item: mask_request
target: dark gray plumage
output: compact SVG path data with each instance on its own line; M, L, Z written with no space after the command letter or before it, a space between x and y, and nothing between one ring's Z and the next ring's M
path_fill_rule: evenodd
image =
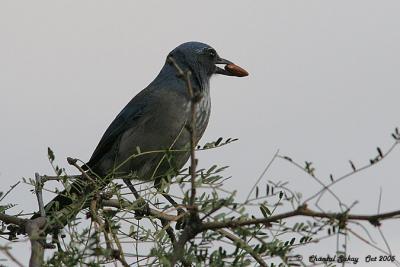
M168 172L179 170L188 160L190 153L186 152L173 153L172 161L162 152L168 149L184 150L189 148L190 140L190 135L185 126L190 123L190 99L185 81L177 76L177 69L167 61L154 81L132 99L118 115L107 129L89 161L84 167L89 169L100 177L111 177L110 173L114 172L119 175L124 174L133 174L136 179L150 181L163 176ZM191 70L191 83L195 94L201 94L201 98L197 105L196 116L196 131L197 141L201 138L207 126L210 114L211 104L209 83L212 75L217 73L232 76L247 76L246 72L227 60L220 58L214 49L206 44L198 42L189 42L181 45L171 51L168 57L172 57L182 70ZM46 206L47 213L54 211L54 203L58 201L57 210L72 203L72 199L61 193ZM74 183L70 191L79 195L87 194L86 189L87 185L79 186L83 183L78 181ZM145 154L129 159L133 154L137 154L137 147ZM229 64L230 68L220 69L216 64ZM150 153L150 151L161 151L158 153ZM102 180L104 186L109 182ZM236 71L236 66L240 71Z

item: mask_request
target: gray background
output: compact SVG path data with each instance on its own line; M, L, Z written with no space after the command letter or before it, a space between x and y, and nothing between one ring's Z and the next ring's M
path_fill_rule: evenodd
M327 182L330 172L337 176L350 171L349 158L359 167L376 155L376 145L386 150L392 142L390 135L395 126L400 126L399 110L400 64L400 1L199 1L195 2L177 1L58 1L4 1L0 3L0 120L0 168L1 192L23 177L32 177L34 172L52 174L46 155L48 145L55 151L58 165L68 166L64 159L69 156L87 160L106 128L123 106L155 77L163 64L167 53L180 43L193 40L209 43L224 57L246 68L251 73L248 78L215 77L211 83L213 106L211 121L202 142L211 141L221 136L240 138L238 142L220 149L199 154L201 167L215 163L232 166L225 174L233 176L225 186L239 191L239 197L244 198L254 182L276 150L300 162L311 161L316 165L316 174ZM332 188L348 204L358 200L353 213L373 213L377 211L380 187L383 192L381 211L399 209L398 191L400 168L400 153L397 148L384 162ZM264 179L289 181L292 187L308 196L319 188L314 181L283 161L277 161ZM20 185L7 200L19 204L12 212L37 210L36 196L28 192L29 186ZM400 259L399 221L388 221L383 224L383 230L395 256ZM376 255L382 254L351 236L348 251L352 256L363 258L369 254ZM336 243L335 238L303 249L303 255L335 253ZM27 262L25 243L13 251L23 262ZM328 210L338 210L333 198L327 197L322 206ZM378 246L385 248L378 231L372 229L371 234ZM366 238L366 234L357 226L351 228ZM372 266L361 262L356 266Z

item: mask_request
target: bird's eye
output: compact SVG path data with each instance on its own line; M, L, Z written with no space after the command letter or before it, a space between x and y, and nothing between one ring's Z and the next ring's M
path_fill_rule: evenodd
M215 57L217 53L216 52L214 49L210 48L208 49L207 50L207 54L211 57Z
M211 50L210 49L209 54L211 57L215 57L216 55L216 51L215 50Z

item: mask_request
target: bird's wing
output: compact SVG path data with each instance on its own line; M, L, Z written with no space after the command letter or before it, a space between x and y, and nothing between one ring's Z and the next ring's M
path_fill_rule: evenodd
M130 101L125 107L117 116L107 129L103 135L100 141L92 155L90 159L84 167L84 169L91 168L96 165L99 160L113 147L113 144L119 140L121 135L129 128L133 127L138 121L142 116L142 115L147 103L145 95L139 94Z

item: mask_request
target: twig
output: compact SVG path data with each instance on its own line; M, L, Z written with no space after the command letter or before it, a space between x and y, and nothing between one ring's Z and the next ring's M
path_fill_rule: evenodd
M190 159L191 161L189 170L191 178L191 193L189 202L189 206L190 212L192 216L197 216L197 209L198 208L194 207L196 194L196 186L195 182L196 174L196 166L197 164L195 156L196 144L196 114L197 102L201 99L195 95L192 86L190 78L192 74L190 71L183 72L183 71L176 62L173 57L169 57L168 61L174 66L178 73L178 77L184 80L187 88L190 101L191 122L189 131L190 133Z
M135 153L130 156L117 166L114 169L115 171L118 170L128 162L135 158L151 154L161 153L165 154L165 149L161 149L163 150L155 150L143 152L136 154ZM174 153L187 152L190 150L188 149L168 149L169 152ZM195 149L195 151L201 151L218 148L216 147L209 147L207 148L203 148ZM128 176L119 176L121 177L116 177L112 179L119 179L128 178L132 178ZM224 143L224 144L219 145L218 147L220 147L227 144ZM70 177L73 178L77 178L79 177L73 176ZM112 173L108 174L111 175ZM104 177L107 178L108 176Z
M10 252L9 250L12 248L6 246L2 246L1 248L0 246L0 250L3 251L4 254L8 257L16 264L20 267L23 267L23 264L16 259Z
M317 177L308 171L298 163L292 160L292 159L285 156L278 155L277 157L281 158L286 160L298 168L305 172L318 183L322 186L322 188L318 195L317 194L312 197L308 198L307 200L303 201L304 204L316 197L322 192L326 190L337 200L341 207L343 204L338 196L331 190L329 188L330 185L326 185Z
M126 261L124 254L123 249L119 240L117 236L113 230L111 228L110 230L111 234L116 245L118 249L119 250L114 250L115 258L120 261L123 266L125 267L129 267L129 265ZM107 218L106 220L107 224L109 225Z
M260 181L264 176L265 174L268 170L274 161L277 157L279 153L279 149L278 149L261 174L254 185L253 186L247 196L246 199L245 203L247 203L252 193L255 189Z
M189 96L191 105L190 104L191 116L191 123L189 131L190 133L190 151L191 157L190 155L191 161L190 167L191 183L191 194L189 202L190 210L192 215L197 214L197 210L198 209L194 208L196 193L196 187L195 183L196 173L196 166L197 164L195 156L196 144L196 114L197 102L201 99L195 95L193 90L190 78L192 74L188 71L184 72L176 62L173 57L169 57L168 62L174 66L178 73L178 77L185 81Z
M67 162L71 165L78 169L85 178L93 184L97 183L87 174L88 173L84 171L77 163L78 160L70 157L67 157Z
M319 195L322 192L326 190L330 190L330 186L331 187L335 184L357 173L367 169L375 165L380 162L390 154L396 146L400 144L400 143L397 139L393 144L388 150L387 152L381 155L379 160L373 163L369 164L350 172L331 182L329 185L325 186L320 190L305 200L304 203L305 203L313 199Z
M180 78L184 77L184 73L182 69L180 67L176 62L174 58L170 56L171 57L167 57L169 58L167 59L169 63L173 65L176 70L177 70L178 74L177 76Z
M170 221L165 219L166 218L157 218L160 219L161 223L165 229L173 245L176 241L176 237L174 231L170 225ZM137 200L138 201L143 200L142 198L134 187L130 180L129 179L125 179L123 180L128 187L134 195ZM148 206L146 202L145 213L148 213L144 215L151 215L152 211ZM154 212L156 210L153 210L153 214Z
M223 200L221 201L214 207L208 212L199 220L203 221L204 220L220 209L225 206L226 202L227 201Z
M97 203L99 200L99 193L96 193L92 200L91 199L90 208L90 216L92 220L99 229L103 234L106 242L106 246L108 250L113 251L112 243L111 242L108 236L108 234L104 225L104 224L97 214Z
M103 223L101 219L97 214L97 204L100 199L100 194L97 192L91 202L90 207L90 212L92 220L97 224L100 231L103 232L104 238L106 242L106 246L108 250L112 252L111 256L115 259L119 261L120 261L123 266L129 266L126 262L123 254L122 249L116 249L118 250L113 249L113 245L108 235L108 230L115 241L114 236L112 231L109 226L108 222ZM119 242L118 241L117 246L119 248L121 247Z
M173 244L174 246L173 253L170 258L170 262L171 266L175 266L176 262L180 261L184 264L184 248L186 243L190 240L195 237L198 232L198 229L201 224L201 222L198 216L198 210L195 204L196 194L196 171L197 161L195 157L196 141L196 110L198 101L201 99L201 95L195 95L192 87L190 78L191 76L191 72L187 70L185 74L173 58L169 56L168 60L176 69L178 73L178 77L182 78L185 81L188 92L190 99L190 107L191 117L189 130L190 136L190 158L191 162L189 168L191 180L191 192L189 202L189 207L188 207L190 214L189 222L185 226L183 231L180 236L179 240Z
M378 226L378 230L385 244L386 248L387 248L390 255L392 255L392 252L388 242L383 233L380 226ZM381 208L382 198L382 187L380 187L380 189L378 205L377 213L379 213ZM382 153L380 149L379 150L382 157Z
M190 156L191 162L190 166L191 184L191 194L189 203L190 207L190 211L193 216L197 216L197 209L193 206L195 205L196 191L196 183L195 185L196 171L197 163L195 155L196 139L196 110L198 101L195 97L192 86L190 80L191 72L187 70L185 78L187 87L191 102L191 112L190 141Z
M366 225L365 227L362 223L355 221L351 222L355 225L356 225L361 228L371 241L373 243L377 243L373 238L366 227Z
M356 237L368 245L374 248L382 253L384 253L386 255L392 255L392 254L380 248L374 244L364 238L355 232L350 229L347 230L354 235ZM395 263L398 266L400 266L399 261L396 260Z
M78 179L82 177L82 175L72 175L58 176L54 176L44 175L40 177L42 178L41 179L43 183L47 181L58 181L62 180L66 178L71 179Z
M20 184L20 181L17 182L17 183L9 187L11 188L0 198L0 202L13 190L16 186Z
M44 207L42 190L43 186L43 181L42 183L41 176L38 174L40 173L35 173L35 181L36 179L35 188L35 192L37 197L39 208L39 210L41 217L45 217L46 216Z
M390 255L394 255L392 253L392 251L388 242L385 236L382 231L380 226L378 226L378 230L383 240L388 251Z
M245 242L244 241L233 234L227 231L222 229L218 229L217 232L234 242L236 244L237 244L248 253L263 267L268 267L268 266L261 256Z
M136 205L136 202L130 202L125 200L121 201L115 199L112 199L108 200L102 200L102 205L116 208L120 209L121 208L132 208L132 206ZM182 216L183 215L180 216L170 215L151 208L149 208L149 212L148 216L150 216L154 217L158 219L161 219L172 222L173 221L178 221Z

